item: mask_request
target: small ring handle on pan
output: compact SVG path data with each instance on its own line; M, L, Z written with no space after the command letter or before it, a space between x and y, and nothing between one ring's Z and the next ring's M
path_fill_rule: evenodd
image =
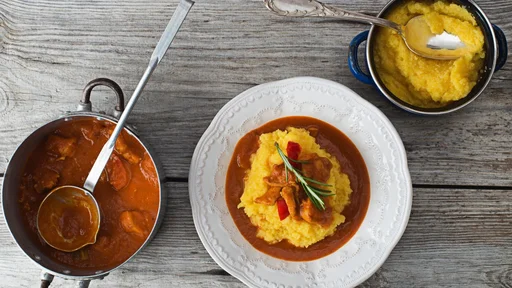
M92 104L90 100L92 91L95 87L100 86L105 86L111 88L115 92L117 99L117 104L114 111L114 117L118 118L124 110L124 94L121 88L117 83L110 79L106 78L96 78L89 82L85 87L83 91L82 98L78 106L77 111L83 111L92 112Z

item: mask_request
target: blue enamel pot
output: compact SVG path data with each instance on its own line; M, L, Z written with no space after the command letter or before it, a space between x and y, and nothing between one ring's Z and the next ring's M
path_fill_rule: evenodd
M470 0L453 0L452 2L464 7L474 15L477 22L484 34L485 40L484 47L486 51L486 58L484 64L484 68L480 75L479 80L475 86L466 97L439 108L423 108L414 106L400 99L388 90L380 79L376 71L375 64L373 57L374 41L376 33L376 26L373 25L369 31L365 31L356 36L351 42L350 45L348 61L350 70L355 77L360 81L366 84L374 85L379 92L395 105L402 109L415 114L426 115L438 115L450 113L460 109L469 104L482 94L489 83L494 73L501 69L506 63L508 55L507 41L504 33L499 27L491 23L481 8L474 2ZM358 62L358 52L360 45L366 41L365 60L369 73L365 73L361 68ZM378 17L385 17L388 12L404 1L394 0L387 4L384 8L378 15Z

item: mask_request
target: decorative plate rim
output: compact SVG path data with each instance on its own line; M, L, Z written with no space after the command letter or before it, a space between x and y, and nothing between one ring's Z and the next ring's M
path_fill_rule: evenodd
M199 160L199 153L202 147L220 125L220 121L223 115L231 108L242 99L259 91L272 88L278 89L287 85L305 83L310 83L321 86L327 86L347 91L346 96L350 98L358 105L366 109L379 119L389 131L394 141L397 145L401 167L400 175L406 176L401 180L405 182L405 207L404 216L398 224L398 230L391 240L386 243L385 249L378 259L373 263L371 268L366 271L349 282L349 286L356 286L364 282L376 272L381 267L401 238L407 226L412 208L412 183L408 167L406 151L402 141L397 131L387 117L377 108L372 104L344 85L329 80L313 77L296 77L259 85L249 88L232 99L221 108L203 134L194 151L189 172L189 194L192 210L194 224L199 237L206 250L218 265L245 284L251 287L259 287L260 284L255 283L247 274L233 268L229 266L212 246L206 237L200 222L198 213L199 205L196 200L196 185L193 180L197 177L195 168ZM359 234L356 233L346 245Z

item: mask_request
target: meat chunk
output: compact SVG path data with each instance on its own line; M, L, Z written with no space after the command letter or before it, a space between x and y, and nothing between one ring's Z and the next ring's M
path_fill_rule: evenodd
M120 133L116 142L115 147L115 151L132 164L136 164L140 162L141 161L141 157L134 152L128 145L124 136L123 133ZM109 138L112 132L113 132L113 128L105 128L101 130L103 135L108 138Z
M303 190L296 182L295 175L288 171L288 180L287 178L285 166L282 164L273 166L270 176L262 178L270 187L265 194L255 199L256 203L268 205L272 205L277 201L279 197L283 198L288 208L288 211L292 219L299 221L303 219L309 223L316 224L326 227L330 225L333 220L332 213L332 209L326 200L326 210L321 211L316 208ZM327 158L318 156L316 153L299 155L299 160L308 162L302 164L302 172L305 176L321 182L326 182L330 177L330 171L332 168L332 164Z
M152 160L149 154L148 153L144 153L142 160L139 165L141 171L143 175L149 182L155 186L157 185L158 181L156 170L156 169Z
M111 251L112 249L116 249L116 242L111 240L113 236L109 235L110 236L100 235L102 236L98 236L96 243L93 245L87 246L92 250L97 251L101 253L105 253L107 251ZM80 249L83 250L85 249Z
M295 176L290 172L288 172L288 181L286 181L286 170L284 164L279 165L274 165L270 176L263 178L269 187L268 191L263 195L255 199L256 203L268 205L273 205L282 194L282 190L286 190L288 195L291 192L293 196L295 190L298 190L298 186L295 180ZM293 206L296 207L296 205Z
M40 193L47 192L53 189L57 184L60 177L60 174L53 170L49 169L45 167L46 168L38 169L36 174L34 176L34 188L37 193Z
M59 157L63 158L73 156L77 147L77 142L75 138L65 138L60 136L54 135L50 135L47 140L45 146L46 150L50 153Z
M106 169L108 174L108 180L115 190L118 191L127 186L131 179L131 174L129 169L125 165L122 160L117 154L113 153L107 163Z
M149 234L150 221L143 212L134 210L132 211L123 211L120 216L121 225L125 232L130 233L142 238L146 238Z
M287 204L290 215L294 220L299 220L302 218L299 216L298 209L298 204L297 193L296 193L298 189L294 186L285 186L281 191L281 195Z
M316 138L319 132L319 128L316 126L309 126L306 128L311 136Z
M270 186L266 193L259 197L254 200L257 203L267 205L274 205L278 198L280 197L281 193L281 187L277 186Z
M332 213L332 209L326 200L326 209L323 211L318 210L309 198L301 203L300 210L300 215L303 219L309 223L313 224L317 224L323 227L327 227L331 224L333 220Z
M116 142L115 149L118 153L122 155L126 160L133 164L137 164L141 161L141 157L131 150L128 145L127 145L123 135L121 134L117 140Z
M274 165L270 176L262 178L269 186L275 186L282 187L288 185L296 185L295 179L295 175L289 171L288 174L288 181L286 181L286 170L284 164L280 164L282 165Z
M98 121L93 121L91 125L87 125L80 128L80 132L81 131L84 138L92 144L98 139L101 134L100 132L101 130L101 125Z
M309 163L302 163L302 171L305 176L321 182L326 182L330 177L330 172L332 168L332 164L328 158L318 156L316 153L301 155L300 160L302 161L306 161Z

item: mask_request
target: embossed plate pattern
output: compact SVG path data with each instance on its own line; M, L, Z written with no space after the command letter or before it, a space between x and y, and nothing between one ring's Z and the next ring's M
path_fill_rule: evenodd
M402 235L408 222L412 201L412 187L403 143L389 120L375 107L343 85L323 79L308 77L300 77L256 86L235 97L220 110L198 143L193 156L189 176L189 191L195 227L204 246L214 260L225 270L251 287L354 287L370 277L383 263ZM337 251L329 256L311 262L290 262L274 258L258 251L249 244L238 231L228 211L224 197L225 175L236 144L245 134L271 120L291 115L311 116L335 126L348 136L358 148L364 159L370 176L371 194L368 212L360 228L351 240Z

